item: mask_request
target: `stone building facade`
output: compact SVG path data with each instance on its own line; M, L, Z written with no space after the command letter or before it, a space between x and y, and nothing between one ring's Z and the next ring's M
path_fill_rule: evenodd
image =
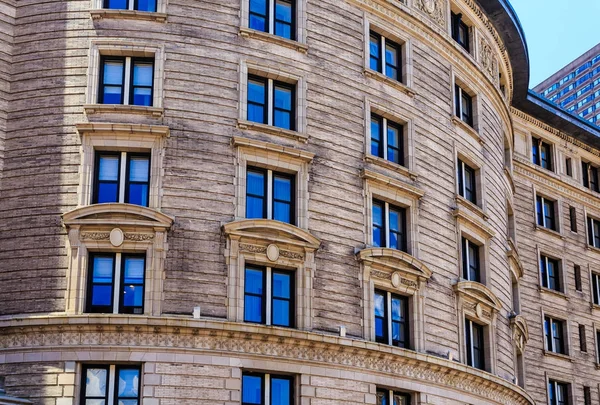
M326 0L266 1L271 13L259 14L250 0L172 0L113 2L96 0L0 1L0 279L0 376L5 377L6 398L23 403L62 405L81 404L382 404L394 401L406 404L600 404L596 323L600 285L594 277L599 255L594 218L600 218L596 165L600 165L599 130L527 92L527 52L522 29L506 0ZM112 273L100 272L108 259ZM285 6L292 5L288 26ZM257 177L264 181L257 195ZM114 163L113 172L100 167ZM262 276L260 287L251 278Z

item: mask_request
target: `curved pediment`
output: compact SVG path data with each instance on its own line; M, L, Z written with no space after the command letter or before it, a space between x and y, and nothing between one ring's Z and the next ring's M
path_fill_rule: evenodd
M422 262L411 255L405 252L396 249L376 247L378 248L369 248L359 251L356 256L358 261L366 261L394 270L403 270L422 278L429 279L433 272Z
M305 230L290 224L279 221L266 219L244 219L223 225L223 231L228 236L236 236L242 238L247 238L263 240L271 242L278 242L305 247L317 250L320 245L320 240Z
M456 293L461 294L489 307L493 310L500 311L502 307L502 304L492 291L481 283L470 281L461 281L454 285L454 289Z
M524 338L524 342L525 344L529 340L529 336L528 327L526 320L523 316L520 315L516 315L510 319L512 325L514 330L520 334Z
M68 227L77 225L82 226L103 226L108 225L121 227L126 226L162 228L170 228L175 219L154 209L137 205L120 203L108 203L106 204L96 204L77 208L62 215L64 225Z

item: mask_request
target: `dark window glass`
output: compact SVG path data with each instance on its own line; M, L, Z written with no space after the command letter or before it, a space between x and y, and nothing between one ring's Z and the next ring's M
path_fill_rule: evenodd
M271 386L271 401L270 405L291 405L293 402L293 377L285 376L271 376L270 384Z
M458 158L458 171L457 178L458 176L459 195L463 197L472 203L477 204L476 181L476 171Z
M286 223L295 224L295 207L294 203L295 193L295 182L294 176L286 174L274 172L267 170L248 167L247 171L246 196L246 218L267 218L281 221ZM269 175L271 176L271 193L268 194L267 186ZM267 209L268 200L271 202L271 217L269 218L269 213Z
M113 58L103 57L101 60L101 88L99 94L99 103L104 104L123 104L124 96L123 85L124 87L125 62L125 58Z
M541 254L540 259L540 264L541 272L542 286L556 291L561 291L561 286L559 265L559 261L548 257Z
M475 323L466 318L465 323L466 331L465 331L467 350L467 364L472 367L483 370L485 369L484 333L484 327Z
M395 80L400 81L402 77L401 64L401 53L399 45L387 39L386 38L385 51L385 59L386 65L384 74L388 77Z
M130 367L122 366L116 368L117 377L115 383L116 402L120 405L138 405L140 398L140 369ZM86 405L91 403L87 402Z
M266 403L265 392L265 380L269 379L270 393L270 405L292 405L294 396L293 385L294 378L290 376L267 375L263 374L246 372L242 374L242 405L262 405Z
M540 165L544 168L550 170L552 170L552 155L551 146L545 142L541 142L540 149Z
M584 405L592 405L591 394L591 388L588 386L584 386Z
M472 242L468 239L462 236L463 271L463 278L470 281L481 282L481 277L479 251L480 247Z
M291 0L275 0L275 35L283 37L289 39L293 39L294 35L293 30L293 5Z
M585 352L587 352L587 347L586 330L585 325L580 324L578 327L579 331L580 351Z
M264 375L256 374L248 374L244 373L242 376L242 405L259 405L263 404L264 379Z
M389 204L377 200L373 200L373 245L377 247L386 247L404 251L407 251L407 238L406 209L393 206ZM388 227L386 234L386 223Z
M122 292L120 299L120 308L119 313L139 314L143 314L144 304L145 268L145 257L138 255L122 255L122 274L121 278Z
M294 327L294 315L295 311L294 304L294 273L278 270L272 270L272 320L271 324L277 326Z
M571 231L573 232L577 232L577 223L576 208L574 207L569 207L570 225Z
M293 224L294 222L293 191L294 184L293 177L283 174L273 173L273 219L283 222Z
M462 121L466 123L470 126L473 126L473 118L472 97L459 86L455 84L455 113Z
M267 205L266 201L267 195L267 191L266 172L259 170L247 168L246 196L246 218L267 218Z
M550 380L548 384L548 390L550 405L569 405L568 392L568 388L567 384L561 383L551 380Z
M150 157L147 155L138 155L128 154L127 173L127 180L125 202L143 206L148 206L150 178Z
M469 33L469 28L462 20L462 14L456 14L452 12L451 15L451 25L452 35L453 39L461 45L466 51L470 52Z
M135 9L140 11L155 12L157 11L156 8L157 7L156 0L136 0L135 3Z
M391 320L392 326L391 335L392 345L404 348L409 348L408 313L408 299L397 295L391 294Z
M281 128L294 130L294 110L293 106L294 102L294 90L293 86L276 82L274 82L274 118L273 125Z
M247 119L250 121L266 124L268 123L267 98L267 80L265 79L252 76L249 76L248 81Z
M547 348L549 351L561 354L565 354L564 340L563 329L563 321L558 321L554 319L549 317L545 317L545 321L544 328L546 340Z
M584 187L596 192L600 191L599 185L598 170L597 168L586 162L582 162L582 180Z
M119 187L120 165L120 153L114 153L104 152L96 154L95 177L95 190L93 202L96 203L114 203L119 201Z
M593 299L593 303L597 305L600 305L600 276L596 273L592 273L592 281Z
M588 217L588 243L592 246L597 247L595 248L600 248L600 221L593 218Z
M386 245L385 224L384 220L385 214L385 204L379 201L373 200L373 214L372 212L373 220L373 245L376 247L385 247Z
M403 129L402 125L393 122L373 113L371 116L371 154L398 164L404 165L404 150ZM384 138L385 131L385 140Z
M371 31L370 36L370 43L369 47L370 51L370 68L376 71L381 72L382 67L381 46L381 36L378 34Z
M574 265L574 274L576 290L578 291L582 291L582 287L581 270L579 265Z
M265 303L265 295L266 291L265 282L265 270L263 269L246 267L245 272L245 277L244 312L244 321L256 323L265 323L265 312L266 308Z
M540 155L539 144L539 140L535 138L532 138L532 162L537 165L540 165Z
M402 72L401 45L381 36L378 33L371 31L369 39L369 50L370 56L369 65L370 69L377 71L394 80L398 81L402 81Z
M382 291L376 290L374 294L375 335L377 342L405 348L409 348L410 336L409 327L408 298Z
M402 133L402 126L391 122L387 119L387 160L404 166L403 136Z
M537 196L536 199L537 221L538 225L552 230L557 230L555 218L555 202L540 196Z
M82 373L82 402L85 404L108 404L109 382L109 366L97 365L92 366L83 366Z
M377 115L373 114L371 116L371 153L373 156L377 156L384 159L384 143L382 138L383 126L383 118Z
M389 205L389 248L391 248L403 251L407 251L406 230L406 210L402 208L397 208Z
M376 341L380 343L388 343L388 339L387 302L387 293L380 291L375 291L374 296L375 320L375 329Z
M113 313L114 282L115 270L115 254L94 254L89 256L88 288L87 313Z
M134 10L152 12L156 12L156 0L104 0L104 8L113 9L121 9L125 10L129 8L130 1L133 1L133 6Z
M254 29L259 31L268 32L269 28L268 17L268 0L250 0L249 7L249 28Z
M377 389L376 394L376 405L390 405L389 402L389 390L381 389Z
M131 96L130 104L142 106L152 106L153 102L153 87L154 65L153 60L143 59L132 59Z
M128 0L104 0L104 8L113 9L128 9Z

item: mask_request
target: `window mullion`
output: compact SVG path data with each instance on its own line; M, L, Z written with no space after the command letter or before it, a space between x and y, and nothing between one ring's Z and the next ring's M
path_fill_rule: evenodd
M268 3L268 9L269 19L268 23L269 25L269 29L268 33L275 34L275 4L276 0L269 0Z
M266 325L271 325L272 313L272 302L273 298L272 291L272 268L267 266L266 271L266 289L265 294L266 316Z
M459 85L458 87L458 95L459 95L458 99L459 113L460 113L459 117L462 121L463 114L462 95L462 89ZM464 184L463 182L463 186L464 188Z
M468 282L473 280L470 280L471 276L470 269L471 265L470 260L470 241L467 239L465 239L465 249L466 251L464 252L466 260L466 264L467 268L465 270Z
M123 100L124 105L129 105L130 103L130 95L131 73L131 57L126 57L125 60L125 76L123 86Z
M473 322L471 321L469 321L469 325L470 341L470 348L471 366L475 367L474 348L474 341L473 326Z
M268 121L268 125L273 125L274 119L274 84L272 79L268 79L267 82L268 105L267 106Z
M381 73L385 75L386 71L386 53L385 42L385 38L382 34L380 37L380 41L381 55L380 54L381 60Z
M264 381L265 386L264 399L264 404L267 405L271 403L270 398L271 388L271 375L269 374L265 374Z
M387 151L388 144L387 135L388 131L387 128L388 122L386 118L382 118L382 131L381 138L383 146L383 157L386 161L388 158L388 149Z
M126 177L127 169L127 152L121 152L120 165L120 171L119 175L120 181L118 185L119 189L118 200L119 203L124 203L125 197L125 186L127 181Z
M460 190L464 198L465 197L466 199L466 182L465 167L465 163L461 161L461 167L462 185L462 190Z
M116 366L114 365L110 365L109 368L108 389L108 400L107 405L114 405L115 393L115 387L116 377L115 379L116 371Z
M385 240L384 247L390 247L390 237L389 216L389 205L386 201L384 204L384 214Z
M391 294L390 292L386 292L386 301L387 303L386 307L387 329L387 335L388 345L392 345L393 342L392 337L392 309Z
M134 6L135 0L128 0L128 9L130 10L134 10Z
M547 287L550 288L550 278L548 261L548 257L544 257L545 274L546 282Z
M273 174L272 170L267 170L267 202L266 200L267 206L267 219L273 219L273 209L274 201L273 178Z
M122 267L121 269L122 261L122 253L115 253L115 271L113 283L114 283L113 298L113 313L119 313L120 303L120 290Z

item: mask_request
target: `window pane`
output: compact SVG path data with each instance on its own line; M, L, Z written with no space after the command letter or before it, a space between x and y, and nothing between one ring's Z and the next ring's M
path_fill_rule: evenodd
M118 397L132 398L137 398L139 394L138 390L139 384L139 370L135 369L120 369L119 372L118 393Z
M287 223L291 223L291 217L290 210L291 206L289 203L279 202L275 202L274 205L273 219L283 222Z
M85 401L85 405L105 405L105 400L103 399L86 399Z
M370 68L374 70L379 71L380 46L380 42L379 37L371 35L370 40Z
M113 277L113 257L94 256L93 261L93 283L112 283Z
M243 375L242 382L242 402L249 404L262 404L262 378L258 376Z
M129 184L129 197L127 202L131 204L139 205L144 206L148 206L148 199L149 189L147 184Z
M255 13L262 15L266 15L267 9L267 1L265 0L250 0L250 12Z
M104 104L120 104L121 102L122 88L118 87L104 86L103 101Z
M266 23L266 19L255 14L251 13L249 17L249 28L265 32L267 29Z
M271 405L290 405L291 389L291 381L287 379L282 379L274 377L271 380Z
M375 316L380 317L384 317L385 315L385 295L375 293L374 298Z
M156 12L156 0L138 0L137 10L141 11Z
M388 153L388 160L397 163L401 162L400 161L399 149L401 148L400 141L400 134L399 129L393 126L388 125L387 133Z
M141 285L125 285L123 288L123 306L128 307L141 307L137 310L141 314L142 311L141 308L143 306L144 292L144 287Z
M249 121L261 123L266 123L265 118L265 108L261 105L249 104L248 107L248 116L247 118Z
M404 321L405 314L404 312L404 308L402 299L398 298L392 298L392 320L395 321Z
M253 218L263 218L264 216L263 204L264 200L260 198L252 197L248 196L246 202L247 205L246 210L246 218L250 219Z
M283 177L275 176L274 179L274 197L276 200L291 201L291 179Z
M138 404L138 400L136 399L131 399L125 400L121 399L119 400L118 401L118 405L136 405Z
M133 69L133 86L152 86L153 82L153 64L148 62L135 62Z
M290 301L274 299L272 304L273 306L273 325L282 326L291 326L290 317Z
M263 278L264 272L261 270L247 268L245 271L245 292L259 295L263 295Z
M374 202L373 205L373 245L377 247L381 247L384 243L383 236L383 212L384 210L383 205Z
M292 129L292 123L291 114L288 112L279 110L275 110L274 113L274 126L281 128L288 129Z
M254 296L246 295L244 301L244 320L249 322L263 323L263 305L262 298Z
M125 257L124 274L124 281L126 284L135 283L143 283L144 279L145 259L143 258Z
M106 8L113 9L127 9L128 5L127 4L127 0L108 0L106 3Z
M152 106L152 89L148 88L139 88L135 87L133 93L133 100L132 104L140 106Z
M375 117L371 117L371 154L375 156L383 157L383 151L381 148L381 124L379 119Z
M377 399L376 402L377 405L388 405L389 399L389 394L387 390L377 390L376 395Z
M290 39L292 38L292 7L291 2L279 0L276 1L275 20L275 34L282 37Z
M100 156L99 161L99 168L98 175L100 181L117 181L119 172L119 156Z
M265 177L264 173L251 171L247 171L247 188L246 211L246 218L262 218L265 214L264 208L265 186Z
M129 181L143 182L147 182L149 179L149 158L145 157L131 157L130 161L129 176Z
M274 273L273 274L273 296L281 298L291 298L291 275L289 274Z
M123 84L123 73L124 65L122 61L104 61L104 69L103 84L108 85L119 85L119 86Z
M107 374L109 372L105 369L87 369L86 376L86 397L102 397L106 396L106 392Z
M248 101L260 104L265 104L265 86L264 82L252 80L248 80Z
M92 306L110 306L112 301L112 285L94 285L92 288Z

